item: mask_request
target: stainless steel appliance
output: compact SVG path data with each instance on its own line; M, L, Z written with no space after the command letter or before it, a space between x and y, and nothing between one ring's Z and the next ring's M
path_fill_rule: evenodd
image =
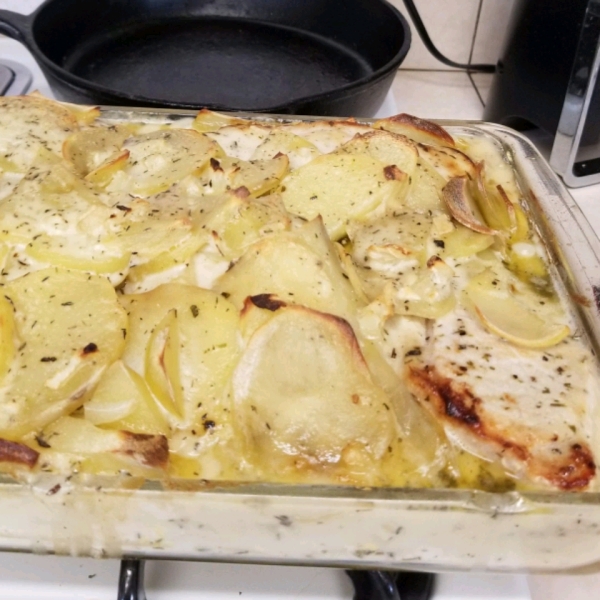
M514 6L504 49L498 63L483 119L519 128L536 126L555 136L549 162L569 187L578 187L600 182L600 83L598 79L600 64L600 0L517 0Z

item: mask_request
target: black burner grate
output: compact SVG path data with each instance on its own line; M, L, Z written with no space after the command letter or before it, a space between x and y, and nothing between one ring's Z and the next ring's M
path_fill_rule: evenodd
M426 573L352 570L347 572L355 588L354 600L429 600L434 592L435 575ZM124 559L121 563L118 594L117 600L146 600L144 585L144 561Z

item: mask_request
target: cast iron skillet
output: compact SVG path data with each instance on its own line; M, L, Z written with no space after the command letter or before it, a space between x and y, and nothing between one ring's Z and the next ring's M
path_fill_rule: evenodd
M38 62L57 97L68 101L97 104L249 111L273 113L370 116L379 108L410 45L410 29L401 14L384 0L47 0L33 13L27 16L0 9L0 31L24 43Z

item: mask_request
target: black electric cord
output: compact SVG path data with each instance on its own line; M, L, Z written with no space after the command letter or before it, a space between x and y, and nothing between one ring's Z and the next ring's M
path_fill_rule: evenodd
M490 73L495 73L495 65L489 64L464 64L455 62L443 56L434 45L426 30L423 22L418 12L413 0L403 0L405 6L421 39L428 50L435 58L444 64L456 68L479 72Z

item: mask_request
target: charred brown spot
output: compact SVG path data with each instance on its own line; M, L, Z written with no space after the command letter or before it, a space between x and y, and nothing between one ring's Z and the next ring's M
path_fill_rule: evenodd
M360 400L359 394L353 393L351 397L352 403L354 404L358 404Z
M249 197L250 196L250 192L247 187L244 186L240 186L233 191L233 194L237 197L241 199L245 199Z
M589 448L585 447L578 443L571 445L571 450L569 454L566 458L566 463L546 478L559 488L566 491L584 489L588 485L595 474L596 466Z
M385 167L384 168L384 175L387 180L400 180L406 175L395 165L390 165Z
M167 464L169 455L169 451L167 438L163 435L139 434L126 431L119 431L124 441L124 445L118 452L131 457L148 466L153 467L164 468Z
M409 380L421 390L426 392L428 397L437 400L445 415L453 420L463 424L478 432L481 428L481 421L477 411L479 405L481 401L463 384L453 387L452 380L438 376L432 367L427 366L423 368L409 367Z
M430 257L427 261L427 267L430 268L434 267L436 264L441 263L443 264L444 262L439 256L435 255Z
M251 296L250 300L256 307L264 309L271 311L276 311L281 308L286 306L286 303L275 296L271 294L258 294L260 295Z
M39 453L26 445L16 442L0 439L0 462L5 462L21 464L31 468L35 466L39 457Z
M210 162L211 168L215 171L223 171L218 160L214 158L210 158Z
M427 134L432 136L442 143L449 146L454 147L455 145L454 139L440 126L430 121L416 117L412 115L404 113L390 117L388 120L394 123L400 124Z
M591 302L583 295L572 292L571 291L570 296L573 301L583 307L588 308L591 306ZM600 287L595 285L592 288L596 309L600 312Z
M82 353L83 356L94 353L98 351L98 346L94 343L92 342L88 344L83 348Z

